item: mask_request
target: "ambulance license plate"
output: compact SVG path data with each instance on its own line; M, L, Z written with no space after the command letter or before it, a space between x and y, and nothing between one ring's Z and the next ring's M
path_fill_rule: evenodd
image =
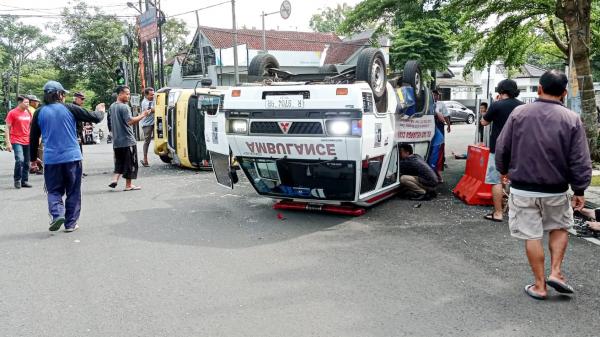
M265 109L302 109L304 106L304 100L302 95L290 95L288 96L269 96L265 97Z

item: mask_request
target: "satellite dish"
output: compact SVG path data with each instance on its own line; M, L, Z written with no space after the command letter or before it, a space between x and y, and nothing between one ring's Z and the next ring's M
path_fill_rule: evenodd
M290 17L291 11L291 5L289 1L288 0L284 0L281 5L280 8L280 14L283 19L287 19Z

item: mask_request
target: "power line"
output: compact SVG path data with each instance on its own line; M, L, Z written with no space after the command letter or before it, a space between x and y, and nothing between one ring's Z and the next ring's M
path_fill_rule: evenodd
M175 17L187 14L194 13L194 12L203 10L219 6L224 4L231 3L231 1L223 1L223 2L211 5L193 10L181 13L166 16L167 18L171 17Z

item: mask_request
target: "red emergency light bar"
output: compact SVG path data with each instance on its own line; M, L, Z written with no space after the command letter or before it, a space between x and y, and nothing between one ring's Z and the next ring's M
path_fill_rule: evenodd
M273 205L273 209L282 210L312 211L315 211L329 213L343 215L356 216L360 216L366 213L366 209L364 208L352 206L323 205L318 205L300 202L290 201L280 201Z

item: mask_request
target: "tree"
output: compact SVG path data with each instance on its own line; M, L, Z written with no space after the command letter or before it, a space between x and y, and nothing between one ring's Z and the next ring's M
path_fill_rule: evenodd
M164 45L164 51L167 59L172 57L183 51L187 48L186 37L190 33L184 20L173 18L168 18L162 28L163 37Z
M315 14L311 17L309 25L313 31L318 32L337 32L341 24L352 10L352 7L344 3L342 4L337 4L335 8L328 7L323 10L320 14Z
M453 21L442 17L441 7L445 0L419 0L409 1L387 0L364 0L355 6L353 10L346 14L346 18L339 27L339 31L343 33L350 33L366 29L373 25L377 26L379 32L386 32L393 28L400 28L406 22L417 22L421 19L429 19L433 18L442 19L450 24Z
M508 66L516 66L524 63L527 49L537 34L545 34L565 58L572 61L576 75L577 83L581 100L581 117L585 126L590 149L594 158L599 160L597 116L590 61L593 32L591 28L592 16L592 2L596 6L600 5L600 0L507 0L503 1L491 0L450 0L445 10L454 15L460 16L462 52L474 50L475 54L471 65L480 68L502 58ZM490 27L488 21L489 17L497 17L498 24Z
M50 37L43 34L40 29L34 26L26 25L17 21L11 17L2 17L0 20L0 44L4 50L4 54L12 70L7 74L9 78L14 75L16 79L15 92L17 96L20 94L20 86L22 67L25 61L37 50L43 49L45 45L51 41ZM10 96L10 87L5 95Z
M54 63L60 70L59 77L64 86L83 85L94 92L98 98L99 102L109 102L116 83L116 75L115 70L118 66L120 61L126 60L126 56L123 51L121 38L125 35L127 28L124 22L112 15L107 15L97 8L89 8L85 2L80 2L73 6L63 10L63 18L56 28L70 38L66 44L53 50L51 54Z
M424 19L417 23L411 22L406 22L403 27L397 30L393 37L390 51L391 65L396 70L402 70L402 66L409 60L419 60L422 69L445 71L449 65L452 55L451 32L447 23L438 19Z

